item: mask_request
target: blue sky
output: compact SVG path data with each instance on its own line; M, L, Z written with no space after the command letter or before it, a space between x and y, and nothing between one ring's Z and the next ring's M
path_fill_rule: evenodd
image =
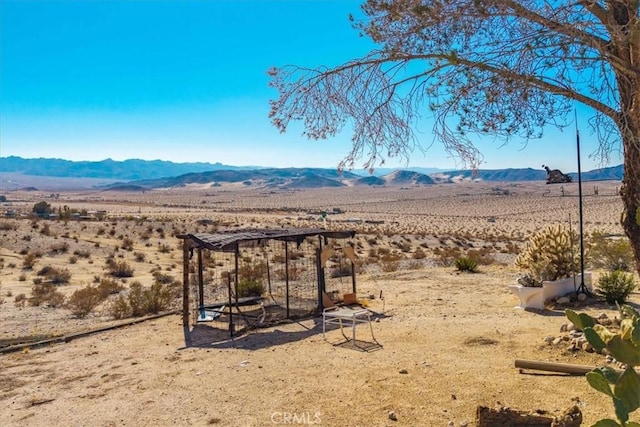
M278 94L268 86L267 68L289 64L313 67L322 65L333 66L367 53L374 47L367 39L360 38L348 20L348 13L358 14L360 2L347 0L177 1L98 1L0 0L0 156L47 157L81 160L163 159L178 162L218 162L226 164L283 167L335 167L350 149L350 136L347 132L329 140L310 141L301 136L301 127L295 126L282 135L268 121L269 101ZM516 141L504 146L489 140L478 145L486 158L482 168L539 167L544 163L564 171L577 171L575 132L573 128L562 133L550 128L542 141L531 141L526 147ZM463 167L435 144L424 153L415 151L408 164L399 159L389 159L384 166L433 167L448 169ZM599 166L587 156L595 149L596 139L587 132L585 112L581 133L583 171ZM426 147L434 140L428 122L419 129ZM621 163L621 157L613 155L612 166Z

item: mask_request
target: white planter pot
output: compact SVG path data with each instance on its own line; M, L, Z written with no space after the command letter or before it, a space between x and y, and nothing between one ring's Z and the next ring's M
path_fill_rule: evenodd
M544 299L546 301L575 292L581 284L581 274L578 274L574 277L570 277L554 281L543 281ZM586 272L584 278L584 282L587 289L592 290L592 281L590 272Z
M512 293L518 297L519 303L518 308L545 310L545 302L573 292L580 286L581 280L581 275L579 274L574 277L571 277L555 281L544 281L541 287L527 287L520 285L510 285L509 288ZM584 278L585 286L592 292L592 280L590 272L586 272Z
M509 288L513 294L517 296L519 300L518 308L529 309L536 309L541 310L545 309L544 289L541 287L527 287L520 285L510 285Z

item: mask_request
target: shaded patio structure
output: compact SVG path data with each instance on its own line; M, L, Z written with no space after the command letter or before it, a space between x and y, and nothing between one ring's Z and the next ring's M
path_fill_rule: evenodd
M242 229L209 233L184 234L176 236L183 240L183 326L187 329L193 324L204 322L214 327L228 330L231 336L245 329L270 325L288 319L299 319L319 314L323 309L322 296L324 291L338 301L346 294L356 292L355 254L352 239L355 235L354 231L330 231L325 229L303 228L283 228L279 229Z

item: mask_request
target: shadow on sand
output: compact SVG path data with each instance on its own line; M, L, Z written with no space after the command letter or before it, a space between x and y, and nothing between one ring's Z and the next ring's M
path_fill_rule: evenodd
M184 327L185 341L185 348L232 349L257 350L290 343L306 339L318 335L322 336L322 316L308 319L284 322L269 327L246 330L231 337L228 330L217 327L211 323L197 323L191 329ZM369 336L372 341L366 341L357 336L355 342L345 336L344 331L341 336L345 339L337 343L327 342L336 347L344 348L366 352L381 350L383 347L368 330L368 326L363 325L357 329L361 337ZM375 332L375 323L382 319L389 317L389 315L372 312L373 328ZM341 328L337 325L327 325L326 330L328 336Z

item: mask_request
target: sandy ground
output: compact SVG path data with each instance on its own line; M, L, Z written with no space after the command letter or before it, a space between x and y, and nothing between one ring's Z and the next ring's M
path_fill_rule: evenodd
M206 323L191 326L185 333L180 315L172 315L54 345L0 355L0 425L104 426L207 425L234 426L302 425L353 426L473 426L478 405L557 413L577 403L584 416L584 426L613 413L612 402L590 388L582 376L515 369L516 358L591 365L605 365L604 356L568 349L570 343L548 344L548 337L565 337L560 327L567 322L561 306L539 312L516 309L517 299L507 290L519 273L507 262L481 266L478 273L457 273L453 267L429 264L390 272L362 273L358 279L358 296L375 295L368 308L374 312L373 335L366 325L358 325L356 344L347 342L338 328L331 328L323 340L321 317L254 330L230 341L226 332ZM475 194L468 189L433 194L429 201L418 198L419 190L407 190L413 197L372 193L366 200L377 201L378 209L364 203L342 215L384 219L386 227L414 230L413 248L441 237L489 242L512 240L521 244L520 234L543 224L554 214L562 222L574 206L569 197L548 197L544 186L534 188L514 187L510 196L494 196L490 186ZM30 223L2 231L2 294L0 338L21 336L72 332L113 323L100 312L75 320L66 310L31 307L17 308L9 296L30 289L31 282L20 280L21 249ZM150 216L155 209L175 218L162 223L167 234L173 225L206 215L197 202L161 209L158 202L116 201L78 199L78 195L61 195L70 206L108 206ZM83 260L69 265L68 256L50 258L46 262L69 267L78 279L65 293L86 282L102 268L100 250L113 246L108 233L98 236L88 224L87 229L69 228L70 238L94 247L93 264ZM224 211L215 215L248 223L273 216L282 221L303 225L302 212L329 203L298 194L298 211L251 211L261 202L248 198L238 199L249 214ZM588 226L618 233L619 201L602 194L587 204ZM148 263L180 276L180 258L177 249L160 258L155 248L162 239L154 235L149 246L138 245L135 250L147 252ZM596 315L616 316L616 309L593 300L574 309ZM395 235L387 228L367 236L363 227L360 254L368 252L366 241L374 236L390 245ZM536 209L541 199L555 202L549 209ZM144 282L150 277L147 267L135 276ZM335 205L342 207L352 194L347 192ZM633 293L630 302L640 305L640 292ZM38 198L30 194L22 199L27 206ZM34 237L30 244L45 245ZM514 254L502 253L505 260ZM276 204L286 206L286 199Z

